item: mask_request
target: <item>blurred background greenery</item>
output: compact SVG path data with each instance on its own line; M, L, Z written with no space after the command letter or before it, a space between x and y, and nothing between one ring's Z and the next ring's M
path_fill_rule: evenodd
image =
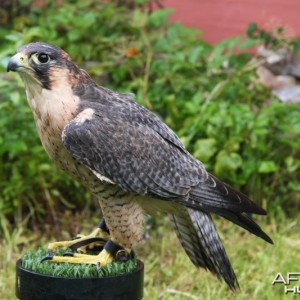
M38 5L32 5L32 0L2 1L0 8L0 160L0 236L7 242L3 249L12 249L14 244L19 250L30 238L14 228L36 233L54 231L58 233L64 228L74 234L77 229L83 229L80 220L83 211L88 219L91 211L97 204L92 201L89 193L55 167L42 148L37 135L32 115L27 104L24 88L18 75L5 73L8 60L18 46L33 41L42 41L52 43L61 47L100 84L122 92L134 92L138 102L155 112L177 133L187 148L195 157L203 162L209 171L248 195L269 211L269 224L294 219L299 216L300 202L300 105L282 103L257 81L253 52L247 50L270 40L269 33L254 35L255 26L249 26L248 35L230 38L212 46L201 39L201 32L168 22L170 10L153 8L146 0L92 1L44 1ZM279 48L286 41L273 38L272 45ZM289 41L288 45L298 51L298 44ZM67 225L71 215L74 221Z

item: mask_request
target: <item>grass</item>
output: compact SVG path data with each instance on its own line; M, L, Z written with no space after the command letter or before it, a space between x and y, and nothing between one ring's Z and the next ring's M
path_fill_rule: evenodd
M159 228L150 231L150 237L143 242L136 250L137 257L145 262L145 279L144 300L152 300L227 299L258 299L262 300L285 299L294 299L294 294L284 294L284 287L280 284L272 285L273 280L279 271L285 276L287 272L299 272L300 244L299 234L300 230L300 215L296 218L278 221L272 220L267 223L265 219L258 219L261 225L274 241L274 246L270 245L224 220L217 219L216 223L228 254L239 281L241 290L233 294L226 285L204 270L198 270L192 265L179 244L165 217L158 218ZM15 261L25 253L24 249L31 249L48 244L47 238L36 232L31 233L16 229L10 233L10 239L3 239L0 243L0 299L10 300L14 299L15 269ZM63 231L59 239L65 239L67 233ZM300 285L296 281L293 285Z
M48 250L40 248L36 251L28 251L22 258L22 266L23 268L34 272L57 277L70 278L93 278L106 277L120 275L132 272L136 270L137 266L137 259L130 260L126 262L114 262L102 268L99 268L95 265L75 264L63 263L52 263L48 261L41 263L41 261L44 257L48 255ZM61 256L68 251L60 250L56 254Z

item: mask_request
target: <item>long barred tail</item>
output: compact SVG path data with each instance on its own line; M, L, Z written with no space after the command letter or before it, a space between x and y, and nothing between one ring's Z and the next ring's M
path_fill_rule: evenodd
M239 286L236 277L216 229L210 215L204 212L186 208L175 214L170 215L170 218L177 235L184 249L195 266L204 268L209 270L219 278L223 278L230 288L235 291Z

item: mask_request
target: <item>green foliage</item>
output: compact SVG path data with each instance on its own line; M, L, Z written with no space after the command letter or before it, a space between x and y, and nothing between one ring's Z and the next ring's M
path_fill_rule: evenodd
M258 41L266 46L270 49L277 50L283 48L289 49L291 53L298 54L300 51L300 37L287 37L286 31L286 27L278 27L269 32L261 28L255 23L252 23L248 25L247 34L250 39Z
M74 1L47 1L44 8L35 7L25 1L11 23L0 29L0 68L4 72L8 59L19 45L32 41L43 41L55 44L66 50L76 62L90 73L98 83L123 92L134 92L138 102L157 113L177 132L189 151L205 164L207 169L252 197L276 213L285 210L299 208L300 132L300 106L281 103L257 82L251 54L244 52L247 47L252 47L262 40L254 38L244 39L240 37L229 38L213 46L203 41L198 31L186 28L179 24L169 24L167 20L170 10L149 11L148 6L140 1L135 9L108 1ZM47 216L51 220L47 211L56 211L62 206L82 208L87 198L83 190L79 189L79 185L57 170L46 156L38 140L32 117L26 102L24 88L17 75L1 75L0 146L1 165L0 170L0 216L23 218L25 213L31 213L32 218Z
M35 217L40 216L41 212L45 213L45 210L51 210L52 202L51 195L62 200L59 202L69 203L63 199L74 198L79 202L80 197L84 197L84 192L78 188L79 185L68 178L58 171L49 159L41 146L36 131L34 121L25 97L23 85L18 77L14 76L14 81L8 80L2 80L0 84L1 85L0 122L0 185L1 192L0 211L0 217L7 216L14 216L18 220L24 218L28 213ZM71 195L69 191L76 187L78 195Z
M114 276L120 275L132 272L137 269L137 260L135 259L124 262L114 262L102 268L100 268L95 265L76 264L62 263L52 263L48 261L41 263L41 260L48 255L47 249L41 249L41 248L34 252L31 251L26 253L22 258L22 267L25 269L42 274L49 275L57 277L72 278L94 278ZM56 255L62 255L67 251L60 250Z

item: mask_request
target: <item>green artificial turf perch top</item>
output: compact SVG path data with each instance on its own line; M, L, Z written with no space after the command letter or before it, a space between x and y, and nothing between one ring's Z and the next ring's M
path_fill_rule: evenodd
M69 278L92 278L109 277L121 275L133 272L137 269L138 262L135 258L124 262L120 262L120 261L109 264L102 268L99 268L95 265L76 264L62 263L51 263L50 261L46 261L41 263L41 261L48 253L46 249L41 248L34 252L32 251L26 253L22 258L22 267L27 270L38 273L42 274L56 277ZM61 249L57 251L60 256L67 252Z

